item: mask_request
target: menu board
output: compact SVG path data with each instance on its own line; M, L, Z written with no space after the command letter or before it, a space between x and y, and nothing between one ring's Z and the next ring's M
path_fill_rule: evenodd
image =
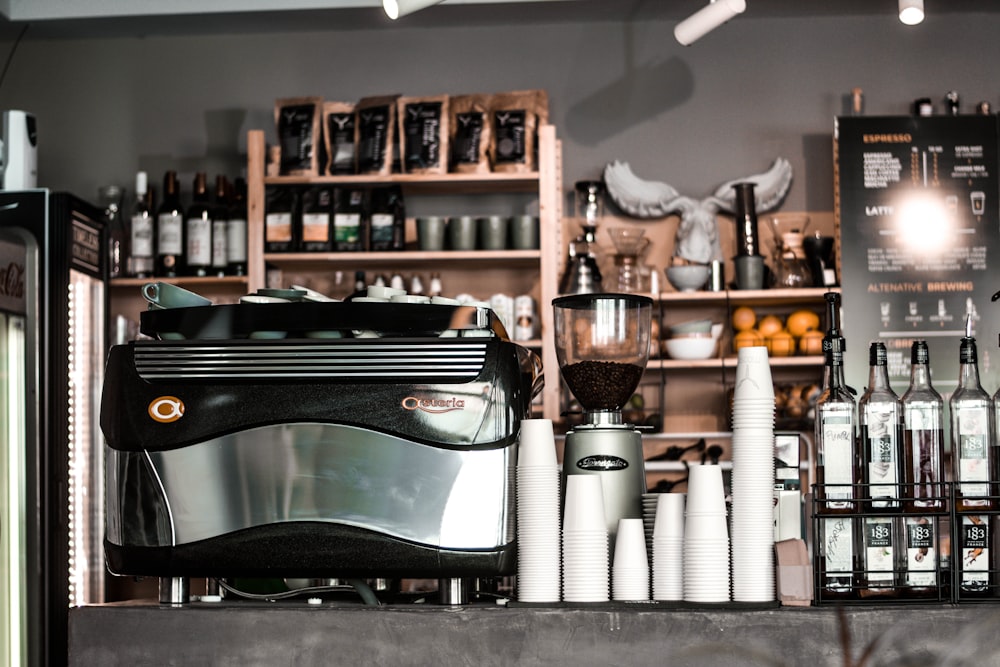
M879 339L887 345L890 381L900 395L909 383L910 348L914 339L926 339L929 347L933 385L947 399L957 385L959 366L959 342L968 325L978 344L981 381L991 395L1000 384L1000 369L994 368L1000 327L1000 304L990 300L1000 288L1000 208L997 119L996 115L923 117L837 117L834 138L835 178L835 211L839 232L839 257L843 307L843 327L848 344L844 368L848 383L861 394L868 380L868 343Z

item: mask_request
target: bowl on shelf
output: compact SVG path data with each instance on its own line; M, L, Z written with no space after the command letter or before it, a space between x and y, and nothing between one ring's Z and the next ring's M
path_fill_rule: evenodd
M676 360L702 360L711 358L715 356L718 342L717 338L710 335L689 335L670 338L663 341L663 349L669 357Z
M671 337L676 337L688 335L711 335L712 331L713 323L711 319L699 319L697 320L690 320L669 326L669 330Z
M699 290L707 283L710 275L710 269L709 265L692 264L687 265L678 265L667 267L665 271L667 279L674 288L682 292L691 292Z

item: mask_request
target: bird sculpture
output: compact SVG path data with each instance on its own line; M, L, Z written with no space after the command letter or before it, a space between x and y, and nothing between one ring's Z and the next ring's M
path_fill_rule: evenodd
M621 210L630 216L643 219L658 218L677 213L681 218L676 237L674 256L686 262L704 264L723 259L719 238L716 217L720 211L735 213L737 207L734 186L739 183L754 183L755 211L764 212L775 209L788 193L792 180L792 169L788 160L778 157L766 172L725 182L717 188L714 194L699 201L679 194L675 188L666 183L644 180L636 176L627 162L615 161L604 168L604 181L609 196Z

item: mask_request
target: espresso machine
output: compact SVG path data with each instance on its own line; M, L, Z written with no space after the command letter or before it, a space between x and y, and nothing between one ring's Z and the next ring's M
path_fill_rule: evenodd
M648 360L651 331L652 299L634 294L598 293L561 296L553 300L555 328L555 345L562 378L584 410L584 422L566 433L562 472L564 489L567 475L585 474L598 475L602 481L607 525L613 545L619 518L642 518L641 495L646 491L643 449L639 428L623 422L622 409L638 386Z
M164 308L142 312L141 331L151 338L111 348L103 393L101 424L107 443L107 526L105 546L109 569L116 574L160 577L162 602L183 603L188 578L436 578L447 582L512 574L516 568L514 477L518 429L541 385L541 363L533 352L510 341L496 313L482 306L360 302L251 303Z

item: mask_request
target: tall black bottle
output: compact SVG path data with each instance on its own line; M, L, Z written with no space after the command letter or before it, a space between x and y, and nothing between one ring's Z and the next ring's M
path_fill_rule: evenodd
M187 275L196 276L206 276L210 275L212 264L212 218L205 172L200 172L196 174L193 186L192 202L186 211L184 228L186 245L185 246L186 271Z
M156 231L156 275L163 277L175 277L181 274L183 268L185 243L184 234L184 217L182 209L176 172L168 171L164 174L163 199L157 211Z

